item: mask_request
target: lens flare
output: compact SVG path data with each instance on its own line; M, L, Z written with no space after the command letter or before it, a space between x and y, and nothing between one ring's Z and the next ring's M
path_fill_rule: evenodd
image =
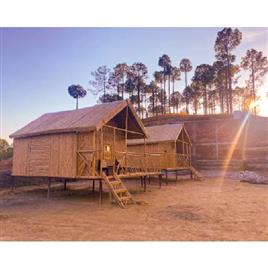
M218 194L221 192L225 177L231 160L232 160L234 152L236 148L242 133L247 124L246 124L251 114L250 110L249 112L247 112L237 131L233 140L228 151L225 159L222 173L220 177L220 181L218 189L215 193L214 196L214 198L218 198ZM247 133L245 133L245 137L247 137ZM243 146L245 146L245 140ZM247 132L247 127L246 130ZM244 155L244 150L243 153Z
M239 140L241 136L243 129L244 129L247 122L249 118L250 114L250 112L248 112L241 123L241 124L235 136L229 149L226 157L224 163L224 172L223 174L224 176L228 168L230 162L233 156L235 149L237 146ZM254 105L253 107L255 107Z

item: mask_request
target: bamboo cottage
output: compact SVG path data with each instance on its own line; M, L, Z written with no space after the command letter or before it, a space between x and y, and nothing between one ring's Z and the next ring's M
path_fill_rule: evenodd
M194 174L197 178L201 175L193 168L191 161L191 146L192 146L190 138L183 124L167 124L163 125L158 125L154 126L146 127L146 131L149 137L145 140L146 146L145 152L158 158L158 166L161 170L165 172L167 182L167 176L168 172L175 172L177 180L178 171L183 170L189 170L192 178ZM137 153L143 149L144 145L144 141L141 139L133 139L128 141L128 149L130 152Z
M19 176L37 178L48 178L49 186L49 190L51 178L86 179L93 180L93 184L97 179L100 184L100 196L102 191L102 181L104 180L117 203L123 208L127 202L132 200L131 196L121 180L122 178L131 177L142 177L154 175L161 177L160 170L153 165L153 160L146 154L144 149L140 154L132 154L127 151L127 140L136 139L146 139L146 132L142 123L138 117L130 102L125 100L109 103L96 105L92 107L75 110L44 114L40 117L14 133L9 137L14 138L14 151L12 175L16 177Z

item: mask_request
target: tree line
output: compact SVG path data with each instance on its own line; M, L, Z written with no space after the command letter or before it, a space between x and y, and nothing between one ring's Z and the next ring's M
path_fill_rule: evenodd
M162 70L153 72L153 79L148 82L148 69L144 63L138 62L129 65L125 63L119 63L112 70L106 66L101 66L95 71L91 72L90 85L89 91L93 94L98 96L99 102L105 103L129 98L139 114L142 118L157 115L169 113L194 114L202 113L204 114L227 113L232 113L234 108L244 111L250 109L250 103L258 101L257 89L262 85L265 76L268 70L268 61L266 56L260 51L253 49L247 50L246 54L241 60L240 64L236 63L235 49L241 44L242 38L242 34L239 29L225 28L218 32L214 45L215 55L215 60L212 65L208 64L201 64L196 67L192 78L188 79L188 73L193 70L191 60L187 58L181 59L177 66L172 63L170 57L165 54L159 57L158 64ZM84 97L88 92L79 85L72 85L68 89L70 95L76 99L76 107L78 107L78 98ZM248 78L244 87L237 86L239 75L241 70L246 70L249 74ZM176 82L184 78L184 89L178 89ZM257 111L255 107L253 111L256 115Z

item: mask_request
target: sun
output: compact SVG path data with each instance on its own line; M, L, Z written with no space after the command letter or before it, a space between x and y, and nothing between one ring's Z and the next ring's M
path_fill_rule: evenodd
M259 89L258 94L260 96L259 100L256 101L256 106L258 107L259 111L259 115L268 117L268 84L267 77L265 81L265 82L261 88Z

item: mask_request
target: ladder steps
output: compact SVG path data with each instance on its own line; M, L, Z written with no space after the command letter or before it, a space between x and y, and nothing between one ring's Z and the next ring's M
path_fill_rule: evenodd
M126 201L131 200L131 197L129 196L123 196L125 197L121 197L120 200L122 201Z
M110 184L113 186L118 186L123 184L119 181L110 181Z
M104 174L103 173L104 180L108 187L115 200L120 207L124 208L128 201L132 201L132 197L123 183L120 178L120 177L115 174L111 176L107 176Z
M190 168L194 176L197 180L202 180L203 178L200 172L198 172L192 165Z
M124 188L121 188L113 190L117 193L127 193L128 191L128 190Z

